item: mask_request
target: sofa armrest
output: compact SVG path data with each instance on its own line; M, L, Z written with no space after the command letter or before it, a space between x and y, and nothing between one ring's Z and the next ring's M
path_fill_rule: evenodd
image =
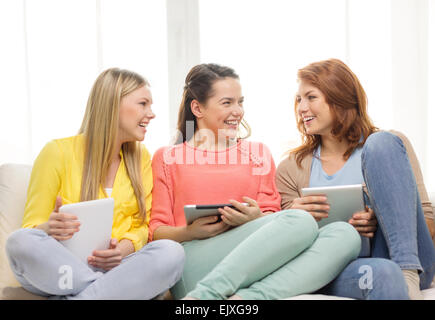
M27 195L27 188L30 177L32 166L19 164L4 164L0 166L0 286L16 286L18 284L10 269L7 257L6 258L5 245L9 234L21 227Z

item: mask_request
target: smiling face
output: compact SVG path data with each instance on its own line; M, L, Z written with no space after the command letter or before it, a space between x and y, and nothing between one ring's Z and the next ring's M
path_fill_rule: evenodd
M192 111L196 116L198 125L198 129L206 129L212 132L217 140L222 141L221 138L226 141L236 139L238 132L240 123L242 120L244 115L242 90L239 81L236 79L230 77L215 81L212 87L212 94L203 105L195 101L192 106Z
M148 86L144 85L128 94L121 99L119 110L119 137L122 142L139 141L144 140L147 126L149 123L155 116L151 109L152 99L151 93Z
M333 127L333 117L328 103L326 103L324 94L319 89L307 82L301 80L296 96L296 110L299 117L299 121L302 121L307 135L330 135Z

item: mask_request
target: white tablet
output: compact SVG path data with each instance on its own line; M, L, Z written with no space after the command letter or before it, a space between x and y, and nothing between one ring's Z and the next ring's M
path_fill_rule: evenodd
M365 210L363 196L363 189L361 184L356 185L346 185L327 187L303 188L301 193L305 196L310 195L325 195L330 206L328 218L324 218L318 222L319 227L321 227L335 221L341 221L348 222L355 212L363 211Z
M80 227L80 231L76 232L71 238L60 242L87 265L87 258L92 255L93 250L104 250L109 248L111 238L113 218L114 208L114 198L107 198L64 205L58 211L75 215L81 223Z
M211 204L209 205L185 205L184 207L184 211L186 220L186 224L190 224L195 220L201 217L205 217L209 216L220 215L218 209L226 206L231 208L237 210L232 204ZM248 204L246 203L242 203L243 205L248 206Z

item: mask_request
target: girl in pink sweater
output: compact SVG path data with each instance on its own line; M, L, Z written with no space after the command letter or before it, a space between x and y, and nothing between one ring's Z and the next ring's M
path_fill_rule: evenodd
M150 230L150 240L171 239L182 243L186 254L186 261L182 278L171 291L174 298L219 299L280 299L317 290L333 280L350 261L356 258L360 250L360 237L353 227L346 223L332 223L319 230L315 219L305 211L297 210L280 211L280 197L275 184L275 166L269 150L264 144L244 140L251 130L244 120L243 98L238 76L229 68L213 64L203 64L194 67L186 77L184 92L178 118L178 140L175 145L159 149L155 154L152 162L154 186ZM220 215L200 218L187 226L183 209L187 204L212 204L231 203L236 209L226 207L219 209ZM241 123L247 133L242 139L239 131Z

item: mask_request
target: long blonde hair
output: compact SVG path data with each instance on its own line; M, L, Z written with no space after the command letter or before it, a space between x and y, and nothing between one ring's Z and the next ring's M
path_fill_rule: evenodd
M85 141L85 149L82 180L81 184L80 201L85 201L98 199L100 189L107 196L103 186L105 182L110 162L115 146L115 141L118 132L119 110L121 99L133 91L145 85L149 86L148 81L141 76L133 72L116 68L111 68L101 73L95 82L89 96L85 113L79 134L83 134ZM134 191L139 209L138 213L143 222L146 216L144 189L140 164L142 159L140 142L134 141L125 143L121 146L126 169Z

